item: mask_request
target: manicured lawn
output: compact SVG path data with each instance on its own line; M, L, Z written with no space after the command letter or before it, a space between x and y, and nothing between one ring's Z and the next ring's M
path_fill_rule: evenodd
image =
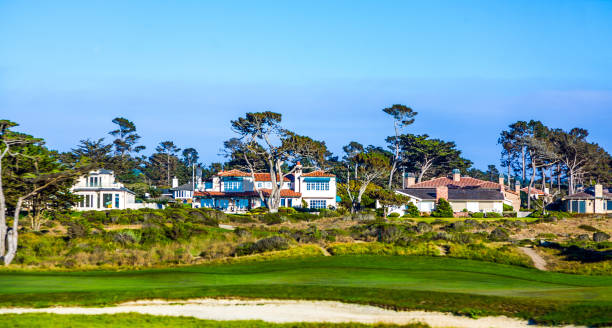
M111 327L136 327L159 328L173 327L190 328L284 328L366 328L370 327L387 328L397 327L414 328L426 328L430 326L419 324L413 324L404 326L390 325L370 325L350 323L298 323L278 324L259 321L217 321L203 320L187 317L179 317L157 316L130 313L128 314L104 315L68 315L46 314L18 314L0 315L0 321L3 327L27 328L36 327L40 328L55 327L88 328Z
M224 297L228 296L335 300L405 309L426 309L475 315L500 314L535 319L539 322L556 323L560 322L590 324L612 323L612 276L583 276L555 273L485 262L434 257L340 256L245 263L210 265L140 271L112 272L93 271L81 272L0 273L0 306L103 305L143 298L169 298Z

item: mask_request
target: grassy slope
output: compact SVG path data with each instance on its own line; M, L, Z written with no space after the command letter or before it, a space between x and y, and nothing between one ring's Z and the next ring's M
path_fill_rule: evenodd
M137 327L160 328L172 327L191 328L284 328L320 328L324 327L337 328L350 328L385 327L426 328L430 326L419 324L413 324L404 326L390 325L369 325L349 323L344 324L322 323L301 323L279 324L270 323L259 321L217 321L203 320L187 317L175 317L143 315L130 313L131 314L101 315L90 316L84 315L31 314L25 314L17 315L13 314L7 315L0 315L0 321L4 327L21 327L25 328L36 327L42 328L51 327L89 328L108 327Z
M426 309L468 314L502 314L536 319L541 322L598 323L612 323L612 276L582 276L554 273L484 262L444 258L360 256L334 256L247 263L187 267L168 269L123 272L13 273L0 273L0 306L102 305L127 300L158 297L171 298L240 296L247 297L325 299L364 303L404 309Z

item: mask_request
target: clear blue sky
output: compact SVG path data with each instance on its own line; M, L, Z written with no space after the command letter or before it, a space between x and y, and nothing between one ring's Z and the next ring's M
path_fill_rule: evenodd
M233 136L229 121L249 111L271 110L283 113L286 127L326 142L330 149L339 155L342 146L352 140L381 146L393 127L381 109L396 102L411 106L420 113L409 132L455 141L466 156L482 169L489 163L498 164L500 149L496 142L499 132L515 120L540 119L547 125L567 129L578 125L591 131L591 139L612 152L612 1L354 1L217 1L0 1L0 116L19 122L23 131L45 138L52 149L69 150L81 139L107 137L114 117L123 116L135 122L149 152L162 140L172 139L181 147L195 147L206 164L217 159L223 141Z

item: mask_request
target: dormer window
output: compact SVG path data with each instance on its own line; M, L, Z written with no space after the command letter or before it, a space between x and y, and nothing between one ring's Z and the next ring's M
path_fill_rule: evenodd
M89 179L87 186L92 187L99 187L101 184L101 177L94 176L90 176Z

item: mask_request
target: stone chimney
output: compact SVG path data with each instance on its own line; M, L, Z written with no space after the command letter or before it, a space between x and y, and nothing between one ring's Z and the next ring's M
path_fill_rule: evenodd
M460 178L460 173L459 169L453 169L453 181L458 182L460 181L461 177Z
M178 179L176 176L172 179L172 188L177 188L179 184Z
M595 198L602 198L603 196L603 186L600 184L596 184L594 188L595 194Z
M520 194L520 190L521 186L519 181L517 180L515 183L515 192L519 194Z
M415 184L417 182L413 173L406 173L404 177L404 188L409 188Z
M505 180L503 175L500 175L498 181L498 182L502 187L503 188Z
M436 187L436 202L441 198L443 198L448 201L448 187L446 186L440 186Z

